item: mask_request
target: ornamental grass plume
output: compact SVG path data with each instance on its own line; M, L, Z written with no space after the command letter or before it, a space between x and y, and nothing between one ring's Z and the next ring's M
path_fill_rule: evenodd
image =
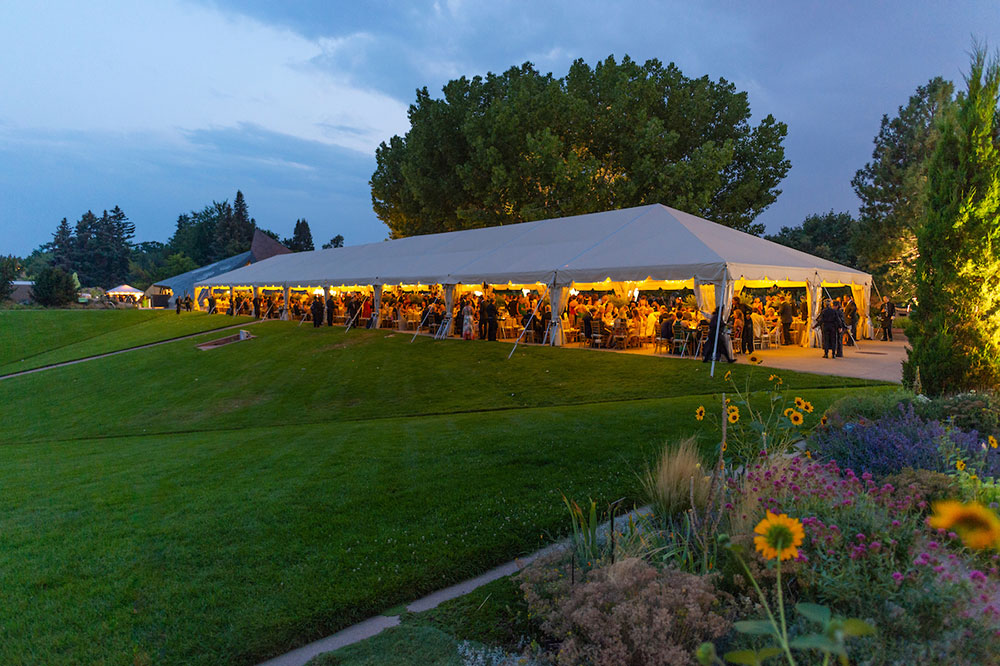
M931 528L948 530L957 533L965 545L969 548L977 550L1000 547L1000 518L990 509L977 502L963 503L952 500L946 500L933 503L933 515L927 518L927 523Z
M656 464L646 467L640 478L645 494L659 515L663 518L669 519L691 508L702 510L706 504L709 490L709 480L702 466L696 441L693 437L682 440L675 446L666 445Z

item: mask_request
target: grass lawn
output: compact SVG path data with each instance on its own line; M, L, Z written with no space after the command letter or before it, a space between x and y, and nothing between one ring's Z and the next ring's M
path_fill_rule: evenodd
M0 465L0 663L253 664L538 547L568 528L559 492L580 498L640 500L635 470L665 441L697 431L692 411L726 386L699 362L531 347L505 360L510 345L433 341L375 331L318 330L275 321L254 326L255 339L202 353L189 340L0 382L0 437L3 441ZM814 421L831 401L851 391L882 386L860 380L782 372L785 384L815 403ZM762 387L768 370L758 368L751 382ZM751 368L739 365L733 374L741 384ZM713 434L702 428L703 441L710 444Z
M252 321L247 317L235 318L198 312L177 314L173 311L124 309L120 310L0 310L0 375L118 350L171 338L233 325L237 323Z

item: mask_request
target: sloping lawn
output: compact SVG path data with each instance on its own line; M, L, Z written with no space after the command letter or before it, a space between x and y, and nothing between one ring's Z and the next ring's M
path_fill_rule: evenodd
M0 311L0 375L86 357L177 337L253 321L247 317L231 317L194 312L177 315L174 311L130 310L22 310Z
M541 546L568 528L559 492L580 499L641 501L635 472L664 442L697 432L708 447L716 435L693 421L694 409L727 386L699 362L532 347L506 361L510 345L433 341L375 331L318 330L270 321L253 327L255 339L202 353L188 340L0 382L0 591L0 663L93 664L253 664ZM813 423L832 400L851 391L893 389L858 380L782 372L784 383L814 403ZM768 370L733 367L737 381L764 387Z
M540 347L521 347L508 362L510 345L484 342L435 341L421 336L411 345L408 336L379 331L299 328L287 322L266 322L252 327L256 339L202 352L189 340L0 382L0 402L9 408L0 413L0 440L8 431L30 440L241 428L264 425L340 421L534 407L705 394L727 389L723 376L728 368L741 386L750 375L756 388L765 388L768 370L743 365L725 366L711 379L708 365L695 361ZM782 371L786 386L796 390L877 385L865 380ZM39 393L46 393L45 401L36 400Z

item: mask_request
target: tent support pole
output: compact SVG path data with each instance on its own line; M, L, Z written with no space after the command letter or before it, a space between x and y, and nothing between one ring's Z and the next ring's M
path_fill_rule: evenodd
M514 344L510 353L507 358L509 360L512 356L521 340L528 329L531 325L537 313L537 311L540 306L542 301L548 292L548 285L545 285L545 288L540 296L530 317Z
M435 297L434 301L428 306L422 319L415 332L413 337L411 339L410 343L414 342L418 334L420 329L425 325L426 321L430 314L431 306L435 305L438 301L438 297Z

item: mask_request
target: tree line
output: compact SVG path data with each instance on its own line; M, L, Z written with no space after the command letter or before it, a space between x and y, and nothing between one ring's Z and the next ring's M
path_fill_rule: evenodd
M0 302L9 296L13 279L42 279L42 285L53 283L62 296L71 291L71 298L81 285L108 288L124 283L143 289L156 282L249 250L255 230L259 230L296 252L314 250L311 228L305 218L295 220L292 236L281 239L276 232L259 226L251 214L242 192L238 190L233 201L215 201L201 209L179 214L172 237L165 242L154 241L134 242L135 225L118 205L99 216L88 210L73 224L63 217L52 234L52 240L40 246L24 259L10 256L0 260ZM342 247L344 237L339 234L322 247ZM66 277L48 275L49 270L61 273Z

